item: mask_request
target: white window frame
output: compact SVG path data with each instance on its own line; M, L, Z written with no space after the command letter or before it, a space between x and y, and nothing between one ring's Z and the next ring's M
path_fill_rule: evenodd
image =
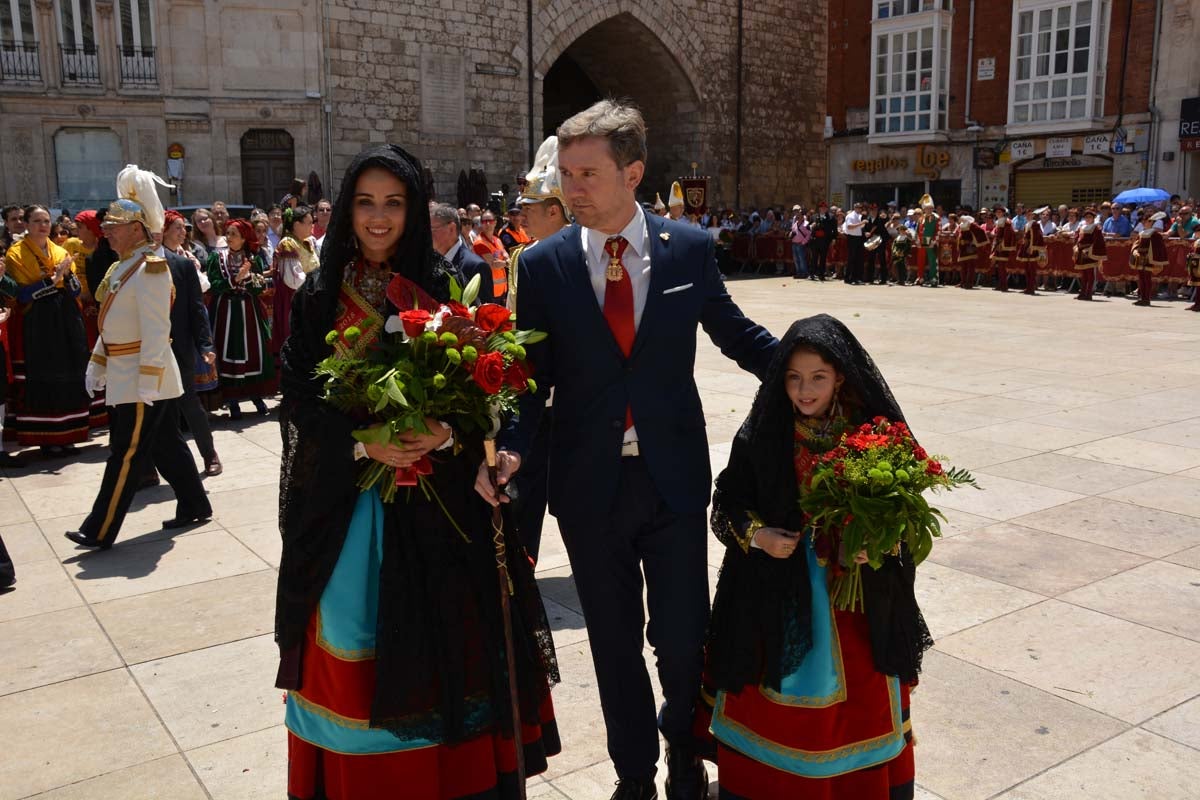
M138 50L144 47L154 48L156 44L156 13L154 0L116 0L116 31L118 47L123 48L128 46ZM149 8L149 28L150 42L143 41L140 26L140 12L143 5ZM129 9L133 41L128 43L124 42L123 17L126 9Z
M1086 71L1063 73L1049 72L1042 77L1037 74L1038 15L1048 11L1054 24L1061 8L1071 7L1073 15L1082 0L1017 0L1013 3L1007 114L1007 132L1016 134L1097 129L1103 126L1108 37L1110 30L1111 0L1091 0L1091 14L1088 21L1089 37ZM1051 119L1049 110L1046 119L1034 120L1031 113L1029 119L1018 121L1016 112L1018 84L1028 85L1030 91L1018 102L1032 106L1034 86L1040 81L1045 81L1047 88L1046 103L1065 102L1068 116L1061 119ZM1031 66L1029 78L1018 80L1018 64L1020 57L1020 18L1025 12L1032 15L1030 60ZM1075 38L1079 23L1076 17L1070 27L1067 51L1068 68L1073 68ZM1084 115L1075 117L1070 116L1071 101L1084 102ZM1055 81L1065 81L1067 94L1059 98L1053 98ZM1052 24L1048 67L1054 68L1054 29ZM1085 90L1082 95L1072 92L1071 83L1085 81Z
M873 14L873 19L878 20L894 19L932 11L941 10L948 11L952 10L952 0L872 0Z
M871 90L869 110L868 139L869 143L894 143L925 142L946 139L949 126L949 72L952 45L951 34L953 11L939 9L899 15L894 17L873 20L871 32L871 56L868 69ZM886 95L879 95L876 90L880 37L888 36L889 46L888 59L893 57L891 40L894 35L914 33L919 37L923 29L932 29L931 98L930 106L931 124L929 129L876 133L877 100L895 97L890 84ZM919 116L922 112L919 98L922 91L917 87L917 106L913 113ZM883 114L890 117L894 112L887 110ZM890 78L894 73L890 67L887 73ZM945 105L939 109L939 99ZM921 70L918 56L918 75Z
M36 44L40 42L37 29L37 19L38 15L34 0L0 0L9 10L11 17L11 25L12 37L9 41L19 44ZM28 8L30 12L29 16L30 24L28 31L24 30L21 15L22 7ZM0 41L5 39L0 33Z

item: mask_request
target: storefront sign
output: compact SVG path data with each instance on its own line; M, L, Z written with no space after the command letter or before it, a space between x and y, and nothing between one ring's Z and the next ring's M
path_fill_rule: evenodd
M948 151L929 148L924 145L919 145L917 151L917 165L914 169L914 174L918 176L925 176L932 180L937 180L940 176L942 170L949 166L952 157Z
M1112 192L1114 196L1125 190L1142 186L1145 158L1138 155L1126 155L1112 159L1113 174Z
M1179 132L1179 138L1184 150L1200 149L1200 97L1186 98L1181 101ZM1184 144L1185 140L1189 144Z
M1035 153L1034 142L1031 140L1016 140L1009 143L1009 147L1012 161L1033 158Z
M1043 160L1042 167L1046 169L1071 168L1081 167L1085 165L1082 159L1074 157L1062 157L1058 158L1047 158Z
M1091 134L1084 137L1084 142L1083 153L1086 155L1097 155L1101 154L1106 155L1110 152L1111 144L1110 134L1104 133L1102 134Z
M908 158L898 158L891 156L872 159L858 159L853 161L851 165L852 171L873 174L881 171L907 169L909 164Z
M1070 138L1061 137L1047 138L1045 155L1047 159L1070 157L1072 150Z
M983 58L978 60L977 67L977 75L976 80L979 81L991 80L995 78L995 57Z

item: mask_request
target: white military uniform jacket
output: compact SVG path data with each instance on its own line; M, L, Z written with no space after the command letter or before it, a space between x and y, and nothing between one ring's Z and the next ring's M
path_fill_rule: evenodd
M95 299L101 303L98 320L100 335L91 355L90 373L106 375L107 405L114 405L178 398L183 392L181 377L171 347L171 328L170 313L174 291L172 277L165 259L156 255L156 247L148 242L110 268L101 285L95 289Z

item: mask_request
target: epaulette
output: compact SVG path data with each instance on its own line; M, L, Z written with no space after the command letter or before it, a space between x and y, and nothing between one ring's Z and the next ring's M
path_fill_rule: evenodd
M518 245L511 250L509 256L509 270L516 271L520 254L526 250L530 245Z
M167 259L157 256L147 256L145 259L145 272L152 274L161 274L166 272L168 268Z

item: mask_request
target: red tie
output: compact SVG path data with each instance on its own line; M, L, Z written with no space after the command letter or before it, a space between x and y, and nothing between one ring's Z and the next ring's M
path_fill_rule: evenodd
M606 288L604 300L603 314L618 345L626 358L630 356L636 334L633 291L630 277L622 262L623 255L629 243L624 237L617 236L607 239L604 249L610 261L606 264ZM634 426L631 408L626 407L626 430ZM607 277L616 274L617 266L621 276L615 280Z

